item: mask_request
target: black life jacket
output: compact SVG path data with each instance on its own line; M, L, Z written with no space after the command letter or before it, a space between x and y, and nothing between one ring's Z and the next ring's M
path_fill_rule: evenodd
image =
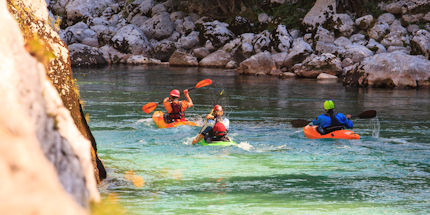
M178 121L184 118L185 116L183 112L182 111L182 102L180 101L181 102L177 103L170 102L172 109L171 113L168 114L168 117L169 121Z
M339 122L336 117L337 113L336 113L332 110L329 111L329 112L325 114L325 115L330 117L331 121L331 125L327 127L323 128L319 130L317 128L317 131L321 134L326 134L336 130L340 130L344 129L344 125Z

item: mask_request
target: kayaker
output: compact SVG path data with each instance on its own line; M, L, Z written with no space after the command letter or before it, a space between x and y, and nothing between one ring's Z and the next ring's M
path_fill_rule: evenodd
M184 111L188 108L192 107L193 103L188 93L188 89L184 90L184 94L187 100L185 101L186 100L179 101L180 95L180 91L176 89L175 89L170 92L170 96L165 98L163 101L163 104L167 112L164 117L166 122L168 123L180 121L186 121Z
M209 143L213 141L230 141L230 140L227 135L228 134L229 126L229 119L223 117L223 110L222 106L218 105L215 105L213 109L213 114L209 114L206 116L207 122L209 126L205 128L205 130L198 135L193 141L192 144L194 144L198 143L201 139L205 138L205 141Z
M332 100L326 100L324 103L324 108L326 112L327 113L319 115L312 123L318 126L317 129L318 132L323 135L331 132L336 130L340 130L345 128L352 128L353 126L353 122L349 119L351 119L351 115L347 114L346 117L344 114L340 113L335 113L334 110L334 104Z

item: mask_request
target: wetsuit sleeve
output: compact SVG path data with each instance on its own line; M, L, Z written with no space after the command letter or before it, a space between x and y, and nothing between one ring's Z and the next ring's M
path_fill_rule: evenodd
M167 112L167 113L171 113L172 112L172 108L170 102L166 101L168 102L164 102L163 104Z
M343 126L344 124L346 128L353 128L353 122L347 118L346 117L344 114L340 113L338 113L337 117L339 122L343 124Z

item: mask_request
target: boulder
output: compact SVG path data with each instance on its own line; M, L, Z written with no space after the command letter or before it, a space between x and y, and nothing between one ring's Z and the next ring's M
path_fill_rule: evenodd
M82 0L69 0L65 6L65 13L54 13L57 14L66 14L67 24L71 25L80 21L84 21L88 19L94 15L92 14L97 14L99 13L110 4L112 3L111 1L107 0L96 0L92 1Z
M140 29L144 32L147 37L152 39L153 38L159 40L167 38L173 33L174 29L174 24L170 19L170 14L166 12L161 12L161 13L147 20L141 25L140 24Z
M299 37L301 33L300 30L296 29L293 29L289 31L289 33L291 36L293 40L298 38Z
M331 75L339 75L342 71L341 62L339 58L332 54L328 53L324 53L318 56L313 54L305 59L302 63L296 64L293 68L294 72L298 77L311 78L317 78L321 73L325 73Z
M146 57L147 56L139 55L135 55L128 57L126 61L127 64L133 64L137 65L142 64L148 65L157 64L162 64L160 60Z
M417 23L421 20L423 19L424 15L423 13L418 13L420 14L404 14L402 17L402 21L405 23L411 24L413 23Z
M264 51L269 50L271 40L270 39L270 33L266 30L254 36L253 40L252 41L253 48L255 53L263 52Z
M206 67L225 67L227 63L231 60L231 54L223 50L219 50L215 52L210 54L204 58L199 62L199 66Z
M301 38L299 38L293 41L293 47L288 54L284 62L283 66L289 67L297 63L302 61L313 52L313 51L312 47Z
M91 47L83 44L75 43L69 46L71 65L79 67L80 66L85 66L102 65L107 64L107 63L103 56L102 52L100 52L98 48Z
M116 34L118 30L115 26L99 25L95 25L90 27L90 29L94 30L96 32L99 44L100 45L102 46L106 44L110 44L111 42L112 37Z
M265 51L252 56L249 58L240 63L239 67L236 71L240 74L251 75L264 75L269 74L272 70L276 70L276 66L269 52Z
M196 57L192 56L192 55L182 51L178 51L177 49L172 55L169 60L169 64L172 66L198 66L199 64Z
M152 57L160 60L166 63L177 48L174 42L165 39L160 41L152 40L151 39L151 43L150 56Z
M314 42L318 41L323 42L329 43L333 43L335 38L334 32L331 32L326 29L322 27L318 27L318 28L314 37Z
M93 30L89 29L88 25L82 22L79 22L74 25L66 28L65 30L61 32L60 36L62 40L66 42L69 45L75 43L81 43L84 39L89 38L96 39L97 41L97 33Z
M201 48L197 48L193 49L193 54L196 58L197 57L198 60L200 60L204 58L210 54L209 50L208 49L204 47L199 47Z
M329 53L337 55L340 55L344 53L345 51L343 47L339 47L332 43L321 42L319 41L316 43L315 50L318 53Z
M396 17L393 14L389 13L385 13L381 15L380 15L377 20L378 23L385 23L389 25L391 25L394 21L395 19L396 21Z
M142 31L134 25L130 24L121 28L111 39L113 47L118 50L124 53L128 53L135 54L135 55L145 53L149 51L150 47L149 43L146 37Z
M335 14L333 17L334 25L334 29L338 31L342 36L349 36L353 33L354 29L354 23L350 16L347 14Z
M238 67L237 62L233 60L229 61L226 65L226 68L229 69L234 69Z
M167 10L165 6L162 4L160 3L158 4L153 7L152 7L151 11L151 15L152 17L162 14L163 12L167 12ZM169 17L170 19L170 16Z
M201 42L208 41L210 41L214 48L217 49L221 47L230 40L233 39L234 35L228 28L229 25L227 23L216 21L212 21L214 22L206 22L202 23L200 22L196 23L196 27L200 34L199 33L199 38Z
M363 30L367 30L371 25L374 19L372 15L366 15L364 16L363 16L355 20L355 25L359 27L359 28Z
M181 11L175 11L176 12L172 12L170 15L170 18L172 22L174 22L179 19L183 19L185 17L185 13Z
M386 88L401 87L407 87L416 88L422 86L430 86L430 61L419 57L405 54L401 52L394 52L392 53L385 53L377 54L364 60L357 69L347 72L344 79L344 84L352 86L368 87L382 87Z
M355 44L357 44L365 46L367 43L365 36L365 35L358 33L359 34L355 34L350 37L350 41Z
M199 32L195 31L192 32L186 36L182 36L178 41L176 46L179 48L181 48L187 50L191 49L199 44Z
M407 31L400 23L400 21L396 20L390 26L390 33L385 36L381 43L383 45L386 47L393 46L405 46L409 45L410 41L410 39Z
M317 80L337 80L338 78L337 76L324 73L320 73L317 77Z
M147 17L142 15L136 15L131 19L130 24L132 24L136 26L139 26L150 18Z
M414 24L410 25L407 26L407 31L412 34L414 35L419 29L420 31L420 27L418 25Z
M368 33L367 33L369 37L377 41L380 41L389 31L389 26L387 23L383 22L377 22L373 27L368 30Z
M258 22L261 23L268 23L270 18L266 13L261 13L259 14L258 15Z
M420 30L416 32L411 42L412 53L415 54L420 54L426 56L430 61L430 34L428 31L424 30Z
M386 48L384 46L373 39L372 40L371 38L366 46L368 49L377 54L381 53L385 53L386 52Z
M272 54L272 58L278 68L280 68L283 64L288 54L287 52L282 52L280 53Z
M403 5L401 1L395 1L397 2L393 2L389 4L385 5L384 10L388 12L388 13L395 14L397 15L402 13L402 11Z
M146 16L150 16L151 14L151 10L154 6L154 0L144 0L142 1L132 1L132 4L136 4L136 6L134 10L133 11L134 14L138 14Z
M293 41L293 38L289 33L285 26L286 25L278 25L278 27L274 30L270 36L270 40L271 42L270 47L271 45L274 49L275 50L279 52L287 52L290 48Z
M124 57L127 55L120 52L114 48L108 45L102 46L104 47L99 48L99 50L102 54L105 60L108 64L116 64L122 62Z
M343 55L344 58L351 58L354 63L362 61L363 59L373 55L373 52L366 47L362 45L357 44L353 44L345 47L345 51Z
M283 72L280 76L280 78L284 79L291 78L295 78L296 76L296 74L292 72Z
M397 46L390 46L387 48L387 52L391 53L392 52L401 52L405 54L410 54L411 50L409 47Z
M307 31L311 31L316 28L316 27L321 26L327 22L327 21L332 19L332 18L336 12L336 0L317 0L314 5L311 9L305 16L302 22L302 23L305 27L306 32Z
M334 41L334 43L335 45L341 47L345 47L352 44L352 42L347 38L342 36L338 38Z

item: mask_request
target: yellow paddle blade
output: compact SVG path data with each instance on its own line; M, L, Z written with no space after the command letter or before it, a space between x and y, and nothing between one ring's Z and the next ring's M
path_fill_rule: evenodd
M151 103L148 103L142 107L142 110L146 113L148 113L146 114L150 113L157 107L158 103L154 102L149 102Z
M199 88L207 86L212 84L212 80L210 79L205 79L201 81L196 84L194 88Z

